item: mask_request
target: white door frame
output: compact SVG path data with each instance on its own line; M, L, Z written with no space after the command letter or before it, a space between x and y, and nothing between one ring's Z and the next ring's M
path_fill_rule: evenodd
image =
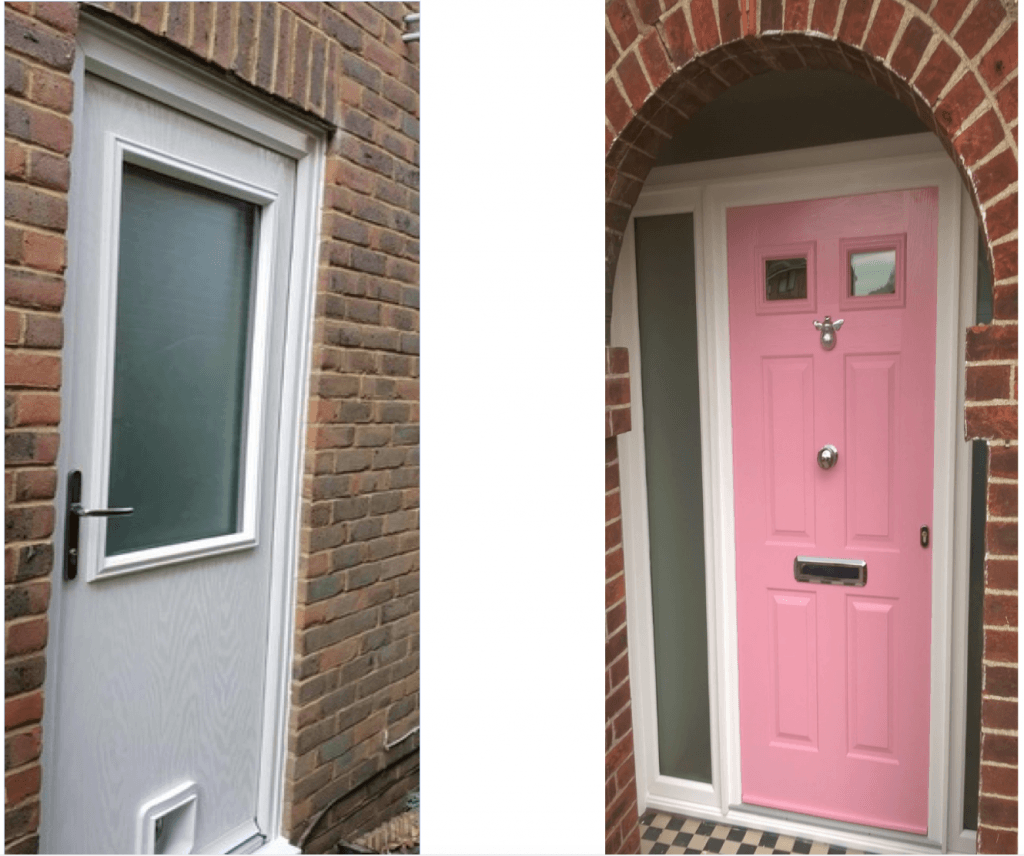
M276 526L271 558L271 590L256 819L265 842L217 842L227 849L247 844L246 851L262 846L262 852L299 852L282 837L282 824L290 665L292 657L301 490L312 337L315 273L319 241L325 148L325 130L301 120L271 104L116 27L83 14L78 33L78 48L72 73L76 94L73 115L74 126L82 129L85 72L96 75L296 160L295 212L292 224L280 427L276 468L276 495L272 497ZM83 200L79 186L81 170L75 168L75 148L72 153L72 183L69 208L65 355L73 354L76 310L80 290L76 285L76 262L84 249L77 244L95 201ZM51 736L56 725L56 707L65 702L56 697L62 602L61 565L63 530L59 524L55 531L53 580L43 733ZM55 741L44 736L42 758L41 833L45 842L48 807L52 806L52 780L61 775L53 753ZM74 367L65 356L61 426L71 425L75 391ZM69 443L64 442L58 458L58 474L67 474ZM56 508L64 508L65 478L59 478Z
M961 831L964 715L966 690L966 606L970 448L962 433L964 356L961 331L973 323L977 225L955 168L933 134L926 134L652 169L627 226L616 275L610 343L630 348L633 430L619 438L626 551L626 587L639 805L840 843L850 847L886 852L934 852L948 848L973 853L974 833ZM939 247L932 562L932 633L928 834L920 836L813 818L741 804L731 411L725 212L728 207L920 187L939 187ZM713 786L659 774L640 351L632 220L636 217L693 212L700 393Z

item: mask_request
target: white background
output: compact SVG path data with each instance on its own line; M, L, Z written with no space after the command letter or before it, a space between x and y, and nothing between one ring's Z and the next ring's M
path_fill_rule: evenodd
M421 837L423 853L598 853L604 851L604 195L603 3L444 3L423 3L421 23L421 557Z

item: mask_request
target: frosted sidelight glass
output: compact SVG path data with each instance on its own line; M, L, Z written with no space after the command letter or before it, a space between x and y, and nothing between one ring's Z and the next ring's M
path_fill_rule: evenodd
M106 553L112 555L232 533L239 529L250 321L250 298L254 267L257 211L254 205L128 164L124 166L121 208L110 472L108 505L135 507L133 516L108 520Z
M704 546L703 505L693 215L688 213L635 219L638 301L652 594L660 772L664 775L708 783L712 782Z

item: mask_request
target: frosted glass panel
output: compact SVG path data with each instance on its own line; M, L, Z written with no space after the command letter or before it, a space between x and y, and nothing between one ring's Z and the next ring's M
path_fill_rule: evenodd
M231 533L238 530L249 337L250 298L257 212L254 205L126 164L124 168L120 232L109 505L135 507L133 516L108 520L107 556Z
M688 213L635 219L642 389L644 421L660 772L665 775L708 783L712 781L705 581L702 472L694 260L693 215Z

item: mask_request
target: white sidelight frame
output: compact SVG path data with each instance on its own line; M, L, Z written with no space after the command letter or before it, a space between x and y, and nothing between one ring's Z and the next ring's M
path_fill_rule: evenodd
M630 349L633 429L618 438L626 550L626 587L638 805L803 837L823 839L858 849L895 853L974 852L975 834L962 828L966 679L967 571L970 489L970 445L963 439L963 330L974 323L976 220L957 171L934 135L924 134L653 169L633 210L620 253L613 297L611 344ZM878 192L935 185L939 191L939 241L932 561L932 606L928 834L914 835L742 804L741 789L730 368L726 255L726 209L732 207ZM712 785L662 776L659 771L642 392L633 218L687 212L694 214L694 232L705 544L712 774Z
M271 551L270 607L263 698L263 726L255 813L257 833L215 842L212 849L227 852L299 853L282 835L290 665L292 656L300 523L301 488L306 429L317 256L319 241L327 126L307 120L111 24L83 12L72 76L76 93L83 93L86 71L294 160L294 215L290 227L291 252L285 281L275 286L287 288L283 378L274 494L261 500L273 504L276 529ZM108 154L251 201L261 206L257 266L266 272L272 223L276 218L276 198L271 191L179 163L170 155L110 137ZM68 284L65 317L75 317L77 295L74 283L77 255L85 250L75 242L87 213L79 206L70 208ZM42 827L44 838L50 778L56 776L53 740L43 740ZM256 282L250 337L262 335L270 282ZM52 590L49 651L59 651L61 585ZM239 538L256 542L255 503L246 498ZM233 535L184 545L209 549L203 553L245 548L249 543L228 543ZM242 491L252 498L259 487L249 476L257 469L250 444ZM263 366L250 365L248 394L262 397ZM44 733L54 734L56 715L52 692L44 714ZM116 216L117 188L109 187L102 211L104 217ZM74 383L67 383L62 400L62 425L68 424ZM52 653L47 664L46 687L55 688L59 662ZM82 97L76 98L72 118L77 127L84 127ZM62 443L57 472L66 473L68 443ZM55 556L63 556L63 530L55 530ZM121 573L143 567L139 552L125 555L140 566L120 567ZM64 506L66 485L58 479L57 507ZM246 444L266 442L247 428ZM70 349L75 325L68 324L65 348ZM194 558L195 551L171 560ZM64 365L69 378L75 367ZM116 273L116 248L111 258ZM251 414L257 402L247 402ZM148 557L163 563L168 558Z

